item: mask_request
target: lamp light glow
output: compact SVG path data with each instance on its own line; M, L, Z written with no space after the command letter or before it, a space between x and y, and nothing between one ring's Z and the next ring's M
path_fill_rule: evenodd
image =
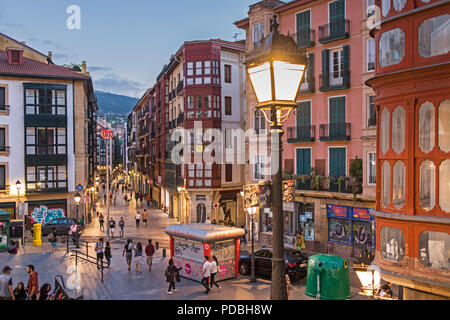
M74 197L75 202L78 206L80 204L81 200L81 194L80 196L79 192L77 192Z
M305 65L295 64L283 61L274 61L273 64L274 79L275 85L275 99L278 100L295 101L300 83L302 79L305 68Z
M256 96L259 103L266 102L272 100L271 81L270 66L270 62L266 62L261 65L256 66L248 69L248 72L255 91Z

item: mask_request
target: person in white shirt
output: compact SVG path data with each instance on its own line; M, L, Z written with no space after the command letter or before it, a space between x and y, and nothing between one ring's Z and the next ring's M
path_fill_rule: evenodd
M202 285L206 288L205 294L208 294L210 290L209 285L209 280L211 273L211 265L209 261L209 257L205 255L204 259L205 259L202 270L202 277L203 277L201 281Z
M136 218L136 228L139 228L139 226L141 218L141 215L138 211L135 218Z
M218 261L216 257L216 256L213 255L213 259L210 264L211 276L210 286L211 290L214 284L219 290L220 288L220 287L215 281L215 277L218 271Z
M210 217L207 217L205 221L205 224L211 224Z

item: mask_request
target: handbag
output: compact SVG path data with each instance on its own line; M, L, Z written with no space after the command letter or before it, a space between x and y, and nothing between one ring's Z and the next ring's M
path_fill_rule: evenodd
M176 275L176 282L180 282L181 279L180 278L179 272L177 270L175 277Z
M170 279L170 273L168 267L165 272L166 282L171 282Z

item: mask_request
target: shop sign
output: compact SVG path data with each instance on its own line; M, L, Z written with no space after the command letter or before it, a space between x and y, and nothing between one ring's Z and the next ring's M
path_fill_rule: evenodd
M336 218L347 219L351 218L351 208L346 206L331 205L327 205L327 216L331 218Z
M290 203L284 202L283 203L283 211L291 212L295 212L294 203L295 202L288 202Z
M270 182L268 183L264 183L259 185L259 205L263 207L271 206L272 204L272 186Z
M294 202L295 194L295 180L286 180L288 181L283 181L282 184L283 202L289 203L293 203Z
M354 208L356 207L352 208L352 217L353 219L364 220L368 221L372 220L372 217L370 213L370 210L366 208Z
M42 205L38 207L34 207L34 209L32 213L31 212L32 223L46 224L47 223L52 220L57 218L61 218L66 216L64 210L61 208L53 208L49 209L46 205Z
M196 201L206 201L206 195L196 195Z
M258 206L259 204L259 187L256 183L255 185L245 185L243 189L244 189L244 208L248 208Z

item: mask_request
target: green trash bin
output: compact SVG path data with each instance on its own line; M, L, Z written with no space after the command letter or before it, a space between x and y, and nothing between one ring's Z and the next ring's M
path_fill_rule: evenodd
M309 256L307 274L307 288L305 292L307 296L328 300L342 300L351 298L349 274L349 265L347 260L338 256L326 255L314 255L310 257Z
M6 251L9 243L9 233L10 217L11 213L3 210L0 210L0 251Z

